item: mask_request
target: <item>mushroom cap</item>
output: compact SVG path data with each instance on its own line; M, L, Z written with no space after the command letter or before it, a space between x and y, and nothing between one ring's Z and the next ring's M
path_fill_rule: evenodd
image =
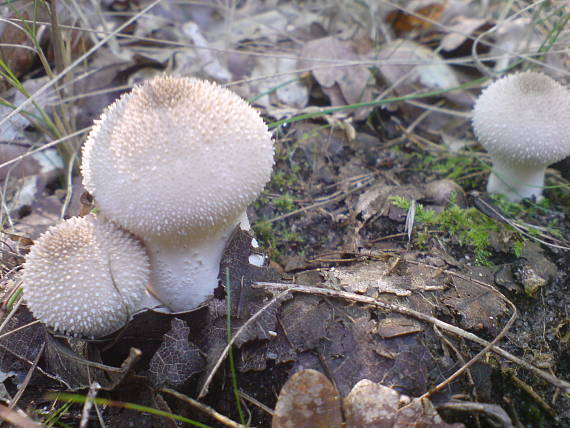
M35 243L25 261L23 275L24 297L29 308L37 319L58 331L65 333L90 337L103 336L116 330L123 326L142 301L150 274L150 264L145 250L137 239L111 222L90 215L85 217L74 217L50 228Z
M563 86L551 78L541 73L533 72L525 72L508 75L496 81L484 90L476 102L473 113L473 126L478 140L492 156L498 156L504 163L532 166L544 166L558 161L570 155L570 129L568 125L570 118L570 92Z
M168 237L207 233L220 228L235 220L259 194L269 179L272 170L274 149L270 134L260 115L248 104L234 93L211 82L190 78L159 76L138 86L109 106L92 130L84 147L82 169L85 187L92 193L102 213L128 230L140 236Z

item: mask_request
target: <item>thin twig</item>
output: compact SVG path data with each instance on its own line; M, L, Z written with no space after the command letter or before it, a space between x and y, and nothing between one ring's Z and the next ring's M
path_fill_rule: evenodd
M240 389L239 393L242 398L247 401L256 406L267 413L273 417L274 413L273 409L270 408L242 390Z
M35 320L31 322L14 329L7 332L1 335L0 334L0 339L2 339L12 334L20 331L32 326L40 323L40 321L39 320Z
M19 388L17 392L9 406L10 409L13 409L17 404L20 398L21 398L27 387L43 353L45 345L45 343L43 343L38 351L37 355L28 371L24 380L22 384Z
M80 423L79 428L86 428L89 421L89 415L94 402L93 400L96 398L97 394L101 387L101 386L97 381L91 383L89 389L82 411Z
M429 390L420 397L420 399L424 398L428 398L435 393L441 390L459 377L474 364L478 361L498 343L506 334L510 329L516 319L516 312L514 312L505 326L497 336L476 355L445 380Z
M159 391L166 393L175 397L187 403L213 418L217 421L228 427L233 428L246 428L246 426L238 423L217 412L216 410L185 395L169 388L163 388Z

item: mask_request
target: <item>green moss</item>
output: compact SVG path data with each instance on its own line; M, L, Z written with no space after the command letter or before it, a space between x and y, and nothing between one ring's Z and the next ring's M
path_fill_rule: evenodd
M286 193L273 200L274 205L277 209L284 212L285 213L292 211L296 208L295 203L293 198L290 194Z
M514 253L517 258L520 258L522 255L522 251L524 247L524 241L522 240L518 240L513 243L513 247L512 248Z
M417 227L418 231L415 238L415 243L425 248L429 243L430 235L426 227L430 226L449 235L455 243L471 249L477 263L485 265L490 264L489 259L491 254L489 243L492 233L498 233L503 229L503 225L493 220L474 208L463 209L456 205L451 205L442 212L426 209L420 204L416 204L415 221L416 225L426 226L422 229ZM408 210L411 204L409 200L396 196L389 199L393 204L403 209Z
M443 156L435 156L430 154L418 153L413 153L409 156L414 159L414 165L411 170L420 171L431 171L442 177L453 180L461 180L463 187L476 188L481 184L481 178L487 175L483 173L488 167L475 156L457 155L450 153Z

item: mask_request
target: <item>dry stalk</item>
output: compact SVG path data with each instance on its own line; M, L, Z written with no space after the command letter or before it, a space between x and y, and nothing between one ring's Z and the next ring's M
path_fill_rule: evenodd
M189 397L188 396L177 391L173 390L169 388L162 388L160 391L173 396L187 403L196 408L217 421L228 427L233 428L246 428L245 426L234 421L219 413L214 409Z

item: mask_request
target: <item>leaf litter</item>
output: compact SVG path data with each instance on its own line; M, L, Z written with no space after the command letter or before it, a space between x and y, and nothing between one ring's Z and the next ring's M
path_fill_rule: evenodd
M446 178L458 162L442 143L454 139L467 159L486 158L474 142L466 118L478 91L465 88L481 76L527 60L560 79L568 79L564 31L542 56L535 54L558 21L538 4L531 10L507 10L493 4L475 9L464 2L322 2L281 4L253 0L229 6L161 2L119 35L108 35L127 21L121 16L101 13L107 8L125 7L130 17L140 11L134 2L107 2L76 19L68 10L59 18L62 25L78 24L97 31L81 32L74 58L107 36L109 43L98 47L91 60L71 73L74 97L62 102L73 103L77 123L87 127L103 107L138 81L163 71L218 80L258 105L270 122L308 113L314 118L276 129L277 153L276 175L251 213L258 235L270 253L272 267L250 265L249 254L263 255L251 246L251 236L237 233L222 260L219 292L208 305L186 314L139 313L119 334L96 341L56 336L34 320L22 304L12 309L5 300L0 363L9 395L19 385L26 387L18 405L24 407L45 388L86 390L97 380L110 395L187 415L185 404L164 399L157 387L168 385L190 396L201 390L200 398L221 412L237 418L230 397L226 325L230 315L238 379L255 426L268 426L272 416L263 409L275 406L274 427L293 419L295 427L327 421L328 425L387 426L417 422L433 427L460 426L442 420L435 409L462 420L492 420L500 426L531 418L524 406L543 409L548 426L563 426L567 404L556 388L568 388L564 381L565 319L568 251L526 242L503 226L490 234L491 265L477 266L470 246L447 230L432 230L418 210L414 214L391 203L394 196L422 204L443 213L451 202L467 208L473 201L472 190L483 190L486 171L479 165L479 175L459 174L444 199L434 196L434 183ZM46 136L15 115L12 121L2 125L11 150L3 162L23 156L3 182L3 213L10 228L4 235L3 281L9 297L17 287L17 267L26 251L19 240L35 237L66 212L77 214L81 185L62 188L50 177L43 177L23 148L44 144ZM563 207L568 205L568 191L563 188L552 194L552 205L540 214L516 213L542 225L557 225L566 242L570 237ZM2 58L28 86L34 81L31 49L2 49ZM492 340L506 334L501 349L469 366L460 381L445 381ZM17 177L31 177L38 187L30 199L9 212L6 196L25 187ZM317 287L311 295L251 285L289 283ZM17 44L29 43L13 25L0 28L4 42ZM497 289L517 304L519 318L507 332L514 307ZM545 370L523 364L512 355L534 355L531 362ZM436 320L445 319L466 334L445 330ZM371 104L336 112L326 108L360 103ZM123 410L109 410L109 420L119 420ZM194 419L212 423L206 416L193 412ZM566 183L554 169L550 180ZM370 303L378 301L390 304L382 310ZM505 372L505 358L512 361L511 373ZM422 93L440 92L438 96L422 97ZM385 98L407 98L383 104ZM475 39L475 58L469 57Z

